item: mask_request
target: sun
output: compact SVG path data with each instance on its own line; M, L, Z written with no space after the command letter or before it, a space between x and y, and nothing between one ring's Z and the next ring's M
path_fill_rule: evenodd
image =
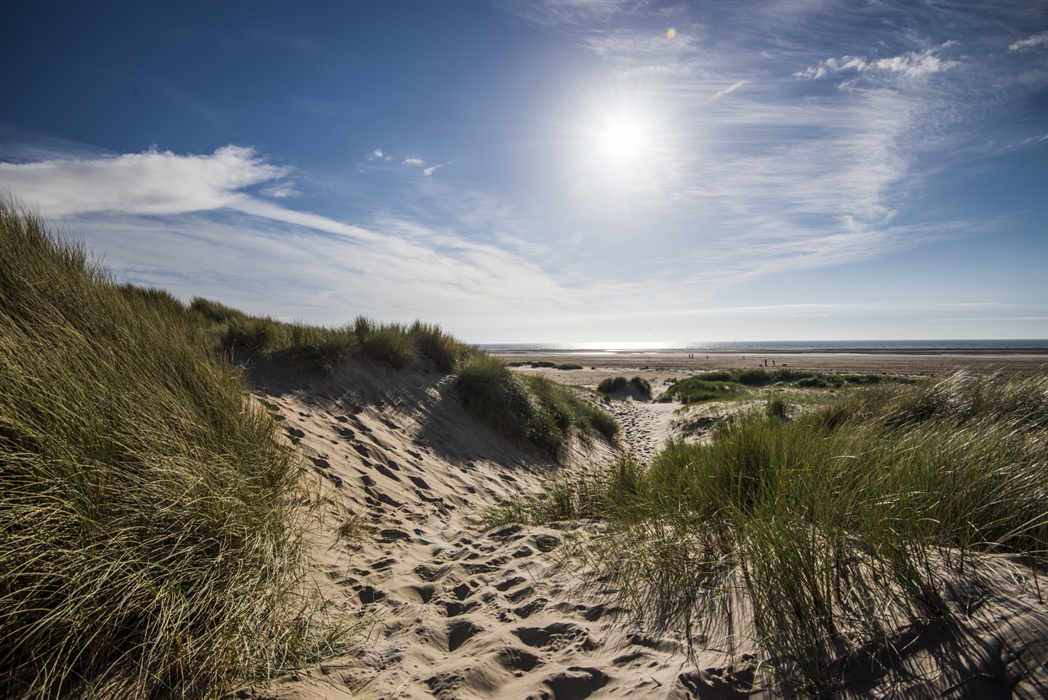
M620 119L609 122L603 130L599 132L598 137L601 149L605 157L614 161L627 161L636 159L643 149L645 140L644 131L638 123L629 119Z

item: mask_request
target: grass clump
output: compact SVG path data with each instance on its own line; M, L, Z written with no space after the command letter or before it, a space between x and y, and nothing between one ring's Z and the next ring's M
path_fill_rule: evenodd
M627 381L624 377L619 376L605 379L598 385L597 391L603 394L610 395L623 390L630 386L638 393L642 396L650 400L652 396L652 390L649 382L638 375Z
M666 403L676 400L686 404L715 400L729 400L748 395L747 387L738 382L732 381L728 372L717 372L698 376L675 382L662 393L657 400ZM708 375L717 375L708 379Z
M773 396L764 410L739 415L707 444L671 443L644 469L623 463L568 489L554 481L542 496L505 505L493 515L542 522L548 518L605 517L610 527L579 555L588 557L597 574L615 578L635 610L651 619L680 626L690 637L698 625L723 629L743 611L752 616L756 639L767 654L762 663L787 685L815 693L831 693L840 681L837 662L854 654L891 646L892 631L907 623L950 614L942 598L945 582L981 553L1019 553L1043 562L1048 544L1048 378L979 378L959 373L938 381L875 387L786 423L788 408ZM565 490L588 495L574 502L562 495Z
M292 513L301 469L291 452L279 442L276 423L247 395L234 371L207 352L208 341L200 329L185 322L187 310L167 293L118 285L77 246L59 242L33 217L0 202L0 688L7 697L211 697L240 682L263 678L317 658L332 639L319 634L311 620L316 601L304 594L298 530Z
M512 439L533 443L555 459L569 437L576 432L588 437L597 432L612 440L618 435L619 427L616 420L567 388L542 377L515 374L501 359L476 351L456 369L456 386L466 408L475 415Z

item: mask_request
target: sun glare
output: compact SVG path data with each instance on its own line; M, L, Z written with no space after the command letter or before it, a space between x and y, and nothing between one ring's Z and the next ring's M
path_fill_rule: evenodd
M610 123L600 135L601 146L606 156L616 161L629 160L636 158L643 147L643 130L635 123L628 120L621 120Z

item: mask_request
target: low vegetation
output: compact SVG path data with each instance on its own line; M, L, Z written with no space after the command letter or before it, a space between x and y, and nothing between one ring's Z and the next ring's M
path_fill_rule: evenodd
M865 373L833 373L785 368L768 370L763 368L752 368L704 372L679 381L674 381L656 400L660 402L679 401L686 404L714 400L727 400L746 396L750 388L772 386L791 386L803 388L838 388L846 386L866 386L882 384L906 383L912 380L896 375Z
M652 390L649 382L641 377L636 376L628 381L623 377L617 376L617 377L604 379L597 387L598 392L609 396L630 387L639 395L650 400L652 396Z
M1043 571L1048 547L1048 378L973 377L960 373L942 379L867 388L787 422L790 405L774 394L763 410L739 414L721 426L710 444L671 443L646 467L625 456L613 468L579 476L553 478L540 496L515 498L489 513L489 522L521 521L535 523L600 516L608 523L576 554L590 564L597 577L614 577L633 609L650 621L679 625L691 639L702 627L725 630L744 613L752 616L757 641L766 652L761 664L787 686L818 694L831 693L839 679L836 662L855 653L891 652L892 632L901 624L948 614L942 599L944 581L982 553L1021 553Z
M514 361L507 364L511 367L519 367L528 366L532 368L548 368L560 370L579 370L584 369L582 365L571 363L557 363L546 361L536 361L532 362Z
M209 336L186 317L216 311L198 303L191 311L165 292L118 285L77 246L58 241L33 217L0 202L0 693L7 697L210 697L240 682L268 677L330 653L340 634L315 625L316 599L305 590L296 510L301 466L279 439L276 423L244 390L235 371L211 353Z
M587 437L599 432L612 441L617 435L620 427L615 419L566 387L541 377L516 374L502 361L487 354L477 353L461 364L456 371L456 386L466 408L476 416L514 440L532 442L552 457L557 457L568 438L575 432Z

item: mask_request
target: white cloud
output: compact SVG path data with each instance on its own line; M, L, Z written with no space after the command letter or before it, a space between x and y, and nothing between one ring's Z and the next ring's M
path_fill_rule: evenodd
M1042 33L1030 36L1029 38L1015 42L1009 46L1009 51L1018 51L1026 49L1033 48L1044 45L1048 45L1048 32L1042 32Z
M423 160L418 158L411 157L405 159L402 163L402 165L418 166L422 166L425 162Z
M32 163L0 163L4 186L12 195L33 206L48 216L63 216L88 212L115 211L137 214L165 215L229 207L238 200L237 190L283 178L291 169L269 164L251 148L226 146L209 155L180 156L168 151L151 150L141 153L94 159L55 160Z
M294 182L287 182L263 188L259 191L262 195L275 198L288 198L297 197L302 194L294 188Z
M446 164L440 164L424 169L423 172L425 176L430 176L438 169L444 166Z
M830 58L813 67L794 73L792 77L805 79L816 80L832 74L837 74L847 71L865 72L872 71L881 71L898 74L910 78L922 77L934 73L941 72L960 65L957 61L941 59L936 53L942 49L951 46L955 42L947 41L938 47L920 52L912 51L892 57L874 60L855 56L844 56L840 59Z
M384 156L383 152L381 148L376 148L372 153L367 155L366 158L368 161L381 160L390 160L392 156Z

